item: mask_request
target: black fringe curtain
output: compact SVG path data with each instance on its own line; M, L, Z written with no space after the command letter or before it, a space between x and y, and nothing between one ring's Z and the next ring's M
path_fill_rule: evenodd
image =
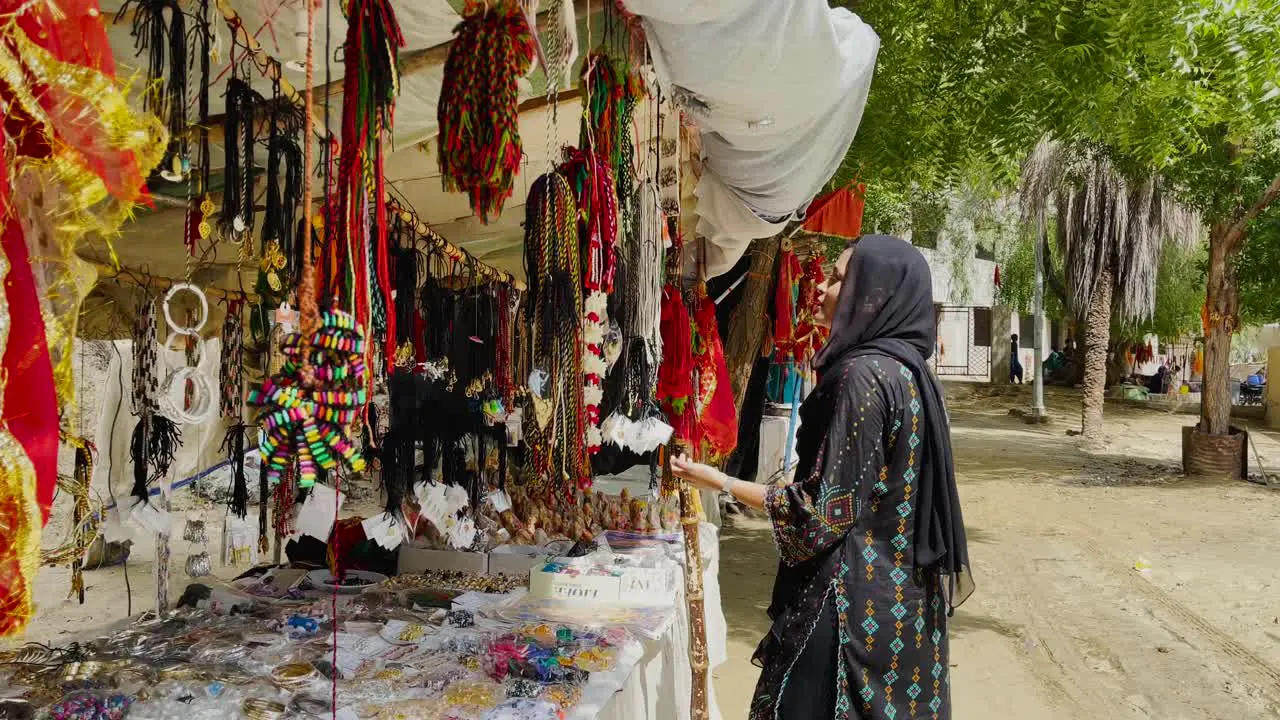
M395 305L397 345L409 343L414 339L418 309L419 267L419 254L413 244L409 230L401 220L397 217L393 223L390 252L393 266L393 280L396 290Z
M385 512L399 517L404 498L412 492L413 487L419 479L417 475L415 446L417 437L417 427L421 410L419 389L420 379L407 370L398 370L387 380L390 399L388 420L389 426L382 443L379 455L382 467L382 480L386 497Z

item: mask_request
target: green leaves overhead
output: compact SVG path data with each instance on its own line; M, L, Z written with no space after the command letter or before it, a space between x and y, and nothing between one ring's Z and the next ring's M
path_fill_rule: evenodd
M1158 170L1211 218L1231 213L1237 196L1252 197L1275 176L1277 126L1280 121L1280 3L1275 0L943 0L845 2L880 34L882 46L865 117L837 182L854 175L869 183L883 182L929 189L948 186L963 169L977 162L1012 182L1019 164L1046 133L1064 141L1105 145L1120 170L1143 174Z

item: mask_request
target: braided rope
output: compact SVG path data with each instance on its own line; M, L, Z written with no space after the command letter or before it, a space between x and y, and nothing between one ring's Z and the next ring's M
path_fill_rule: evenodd
M499 215L506 200L512 195L515 177L523 154L518 123L519 79L527 74L534 60L535 38L520 3L513 0L499 0L493 5L474 3L466 9L463 22L459 24L445 64L443 84L438 104L439 141L437 154L445 190L468 193L473 211L484 223Z

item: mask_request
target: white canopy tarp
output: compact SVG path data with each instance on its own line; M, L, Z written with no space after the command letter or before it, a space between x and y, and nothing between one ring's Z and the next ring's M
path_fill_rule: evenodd
M707 272L713 275L727 271L741 256L750 240L775 234L787 219L801 212L837 170L850 145L863 114L880 42L873 30L847 9L829 7L825 0L624 0L628 10L642 17L657 72L700 127L704 170L698 189L698 233L709 241Z

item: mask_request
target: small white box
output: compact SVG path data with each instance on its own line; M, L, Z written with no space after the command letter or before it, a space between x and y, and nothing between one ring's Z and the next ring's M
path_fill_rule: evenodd
M575 575L547 572L535 567L530 573L530 596L538 598L550 598L570 602L593 603L620 603L621 593L621 583L619 578L607 576Z
M620 597L623 602L634 605L659 606L672 606L676 597L675 574L671 568L630 568L625 570L620 579Z

